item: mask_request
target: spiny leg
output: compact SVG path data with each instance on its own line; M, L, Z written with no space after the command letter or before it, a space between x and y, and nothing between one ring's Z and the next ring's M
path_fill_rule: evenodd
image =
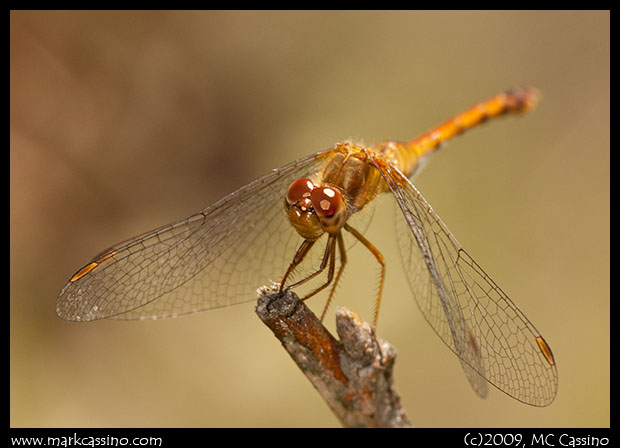
M333 235L329 235L323 258L318 270L289 286L285 289L293 289L307 282L323 272L334 252L335 244L335 238ZM312 240L308 245L305 244L311 240L305 240L300 247L284 278L285 279L294 268L298 266L309 251L309 248L313 245L316 240ZM315 291L301 300L305 300L318 292L319 291Z
M381 266L381 271L380 280L376 304L374 312L373 325L373 330L375 330L377 325L378 315L379 310L382 296L382 292L384 283L385 275L385 261L383 256L379 250L358 231L345 223L344 229L348 231L364 245L375 257Z
M324 270L328 258L329 260L329 264L328 277L326 282L322 285L307 295L300 300L304 301L310 298L327 287L332 281L334 276L335 266L335 242L336 236L331 234L329 236L328 242L323 260L319 270L304 280L304 282L317 275Z
M320 318L322 322L323 321L332 299L341 276L343 272L345 266L347 262L347 257L343 239L341 232L338 232L337 237L339 251L340 257L340 267L336 276L330 292L329 296L322 313Z
M303 260L309 251L316 241L317 240L304 240L303 242L297 251L290 265L282 279L280 283L280 287L279 292L282 293L284 288L284 285L288 277L293 271Z

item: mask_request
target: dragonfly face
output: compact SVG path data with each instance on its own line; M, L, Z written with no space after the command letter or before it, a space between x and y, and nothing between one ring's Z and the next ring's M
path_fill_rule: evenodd
M336 188L317 186L308 178L300 178L293 182L287 189L285 207L289 221L299 234L306 240L316 240L324 233L337 233L342 227L346 219L346 204L341 194Z

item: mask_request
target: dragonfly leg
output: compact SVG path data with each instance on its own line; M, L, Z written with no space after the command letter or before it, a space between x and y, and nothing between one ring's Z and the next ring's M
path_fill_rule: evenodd
M332 281L334 277L335 265L335 250L336 246L335 243L337 236L330 234L326 248L324 257L320 267L317 271L309 276L305 279L297 283L299 284L307 281L313 278L324 270L329 260L329 264L328 277L326 282L307 295L300 300L304 301L307 300L327 287Z
M380 279L376 303L375 306L373 321L373 330L375 330L377 325L378 315L382 296L382 292L385 278L385 261L383 256L379 250L358 231L345 223L344 229L348 231L364 245L375 257L381 266L381 270Z
M323 258L318 270L287 287L286 289L293 289L307 282L323 272L331 258L335 241L335 237L333 235L329 235ZM286 273L281 282L280 291L284 290L284 283L288 277L303 260L309 252L316 240L305 240L298 250Z
M321 315L321 321L323 321L336 289L338 283L343 272L345 266L347 262L347 258L342 235L340 231L337 235L337 239L340 257L340 266L335 278L334 282L331 288L329 296Z
M280 288L279 293L283 292L284 285L288 277L294 270L303 260L311 248L314 244L316 240L304 240L303 242L297 251L290 265L282 279L280 283Z

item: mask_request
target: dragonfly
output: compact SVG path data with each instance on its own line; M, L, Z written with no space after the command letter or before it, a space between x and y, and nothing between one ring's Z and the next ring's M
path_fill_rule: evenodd
M154 319L225 307L255 299L256 288L273 278L280 278L280 291L303 286L310 288L304 300L330 287L323 318L346 266L348 248L358 241L377 260L380 276L372 327L376 329L386 270L383 254L364 236L365 221L360 219L379 195L391 195L397 203L396 235L411 292L426 320L445 344L456 354L469 382L480 397L488 395L488 383L518 401L535 406L547 406L556 398L558 383L557 366L549 344L520 309L463 248L410 180L419 170L428 156L454 137L490 119L511 113L522 114L536 107L541 94L534 88L521 87L507 90L473 106L417 138L404 142L388 140L370 148L349 140L275 169L190 217L150 231L109 248L92 259L71 277L57 298L57 315L67 321L90 321L100 319ZM309 253L321 254L320 263L311 260Z

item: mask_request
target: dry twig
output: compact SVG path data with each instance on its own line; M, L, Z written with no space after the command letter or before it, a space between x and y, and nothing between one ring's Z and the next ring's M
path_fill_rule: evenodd
M342 307L336 309L337 331L341 341L335 339L306 305L291 291L279 295L277 288L261 287L259 291L259 297L256 312L261 319L281 342L286 350L324 399L345 427L412 427L400 402L400 398L394 389L392 372L396 351L392 345L375 337L374 333L368 324L360 320L357 315Z

